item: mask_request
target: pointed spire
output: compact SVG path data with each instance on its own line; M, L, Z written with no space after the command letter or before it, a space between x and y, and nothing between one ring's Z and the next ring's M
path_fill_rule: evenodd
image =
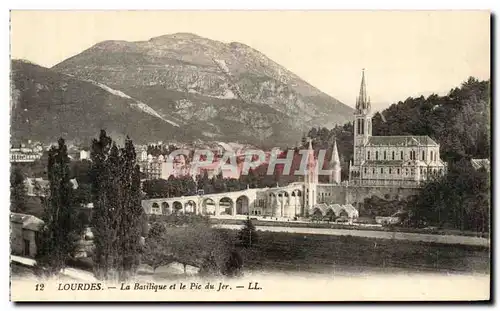
M338 151L337 147L336 140L334 140L334 144L331 157L330 163L333 164L340 164L340 160L339 158Z
M356 110L361 111L365 109L370 109L370 101L367 95L365 77L365 70L363 67L362 72L362 77L359 94L356 104Z

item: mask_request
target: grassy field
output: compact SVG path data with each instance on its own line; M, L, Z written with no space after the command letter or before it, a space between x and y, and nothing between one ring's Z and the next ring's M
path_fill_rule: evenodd
M490 273L490 248L476 246L450 245L408 241L348 236L340 236L258 231L258 243L249 249L240 248L244 264L244 271L288 271L292 273L297 272L345 273L379 272L390 273L395 271L412 272L416 271L446 273ZM92 271L92 264L90 258L86 258L67 263L73 267ZM236 241L238 230L218 229L225 232Z
M489 234L487 233L446 229L430 229L408 228L391 226L393 227L365 227L357 225L353 225L321 222L313 223L314 222L306 223L296 222L276 221L254 220L251 222L256 226L267 226L290 227L299 227L320 228L343 229L366 230L375 231L403 232L448 235L446 234L453 235L472 236L488 238ZM210 218L210 223L215 224L236 224L241 225L244 221L241 219L220 219Z
M242 250L245 268L252 270L270 269L318 272L329 270L349 270L353 271L372 270L387 270L402 269L406 271L467 272L489 273L490 257L489 249L478 247L435 244L405 241L374 239L348 236L309 235L258 231L259 242L252 248ZM235 230L227 230L232 234L236 234Z

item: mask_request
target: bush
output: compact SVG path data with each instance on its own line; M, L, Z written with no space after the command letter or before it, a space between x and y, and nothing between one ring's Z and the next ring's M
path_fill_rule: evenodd
M248 218L244 223L242 228L238 235L240 242L243 247L250 247L257 243L258 242L258 238L255 226L253 225L252 220Z

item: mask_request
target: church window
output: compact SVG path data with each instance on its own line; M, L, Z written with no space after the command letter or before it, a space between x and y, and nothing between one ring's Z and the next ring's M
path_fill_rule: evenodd
M361 134L364 134L364 129L365 125L364 127L365 122L364 121L366 120L361 120Z
M401 151L400 154L401 160L403 160L403 151Z
M425 159L425 151L422 151L422 161L426 160Z
M375 159L378 160L378 151L376 151L375 155Z
M384 151L384 160L386 160L387 156L386 155L386 151Z
M392 160L395 160L395 153L396 152L392 151Z
M420 168L420 174L423 174L423 170L424 169Z
M380 171L381 171L381 175L382 174L384 173L384 169L382 167Z
M400 169L398 167L397 172L398 176L400 173Z
M375 174L375 168L373 168L372 173Z
M392 168L389 168L389 174L392 174Z
M431 161L434 160L433 155L433 151L430 152Z
M406 175L408 175L408 169L405 169Z
M364 174L367 174L367 168L365 166L364 170Z
M370 151L367 151L367 160L370 160Z

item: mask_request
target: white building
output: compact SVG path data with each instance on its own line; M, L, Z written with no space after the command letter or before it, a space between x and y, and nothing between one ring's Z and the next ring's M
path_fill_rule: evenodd
M354 117L354 149L353 160L350 166L349 174L351 183L361 185L381 185L406 186L412 187L417 186L430 177L445 174L447 166L440 158L440 146L434 140L427 136L372 136L372 117L371 104L366 91L365 77L363 72L359 96L357 99Z

